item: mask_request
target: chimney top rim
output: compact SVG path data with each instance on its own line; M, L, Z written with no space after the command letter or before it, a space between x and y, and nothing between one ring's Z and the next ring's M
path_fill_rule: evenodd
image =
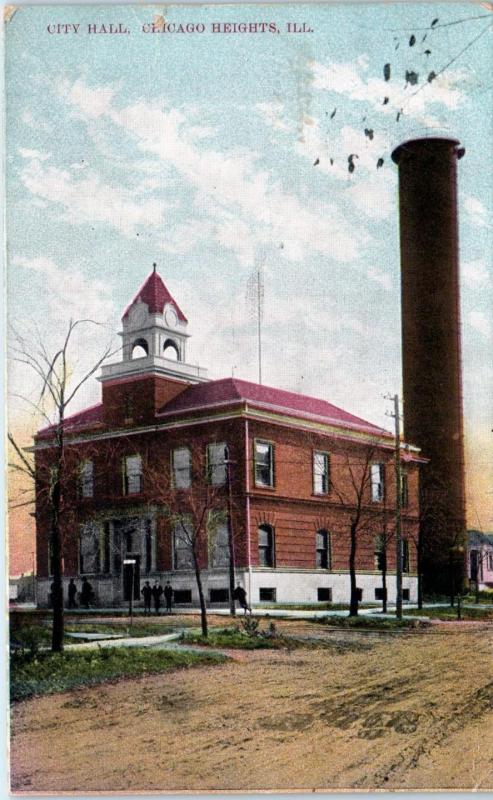
M420 145L447 145L453 145L455 149L460 145L460 141L456 138L452 136L423 136L419 137L414 137L403 142L394 149L391 154L392 160L398 165L401 157L404 152L415 151L419 149Z

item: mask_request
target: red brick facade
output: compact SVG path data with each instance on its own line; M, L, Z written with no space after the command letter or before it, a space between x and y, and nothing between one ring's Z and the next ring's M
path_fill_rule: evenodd
M103 371L102 403L65 420L61 523L64 579L89 573L103 604L120 603L124 597L122 561L131 552L137 556L141 579L170 579L195 599L193 573L184 553L177 553L175 505L179 496L182 508L195 508L211 493L208 457L223 459L216 470L221 479L214 488L214 507L224 513L226 528L232 521L236 570L256 602L268 591L287 601L313 600L332 590L340 598L347 596L350 524L359 515L356 567L367 600L373 600L380 576L376 555L377 537L386 537L388 574L395 573L396 558L394 538L396 495L393 435L324 401L237 380L207 381L183 363L175 367L152 348L169 334L156 308L141 329L148 334L146 357L132 361L132 342L143 342L133 318L140 320L129 307L124 361ZM46 429L36 436L37 496L37 575L46 590L50 580L49 547L50 526L49 497L50 470L54 460L53 429ZM402 520L405 571L410 599L415 590L419 468L422 461L416 448L401 445L401 460L404 476ZM198 559L211 595L228 585L224 543L212 545L204 526L198 542ZM191 485L176 490L177 470L185 470ZM137 296L137 314L141 314L142 296ZM161 288L163 302L173 303ZM159 289L159 276L151 278ZM185 337L183 323L178 336Z

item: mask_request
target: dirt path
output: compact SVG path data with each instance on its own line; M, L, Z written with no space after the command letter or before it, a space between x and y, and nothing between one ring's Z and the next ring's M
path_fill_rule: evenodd
M242 652L242 659L227 664L149 677L27 701L14 707L12 719L12 789L25 792L87 791L320 789L493 789L493 721L492 626L489 630L446 626L423 634L365 639L365 649L351 649Z

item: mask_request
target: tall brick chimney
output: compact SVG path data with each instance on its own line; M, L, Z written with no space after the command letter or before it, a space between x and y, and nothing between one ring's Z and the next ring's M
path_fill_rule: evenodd
M457 161L464 153L457 140L446 138L424 138L404 142L393 151L392 158L399 168L403 375L405 433L407 440L421 447L430 463L422 469L421 486L424 585L430 590L449 593L454 583L456 590L464 573L465 557L456 549L465 542L465 506L460 317L457 193Z

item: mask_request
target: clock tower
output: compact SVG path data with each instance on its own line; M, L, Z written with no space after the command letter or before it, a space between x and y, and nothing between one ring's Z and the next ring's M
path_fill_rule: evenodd
M188 321L157 272L155 263L152 272L123 314L122 321L122 361L103 366L100 379L103 385L103 404L109 411L108 421L113 424L121 420L114 418L121 416L125 422L148 421L160 407L190 385L207 381L207 371L199 367L186 363L186 346L190 335L187 331ZM119 404L126 408L120 415L117 409ZM137 406L141 412L136 413Z

